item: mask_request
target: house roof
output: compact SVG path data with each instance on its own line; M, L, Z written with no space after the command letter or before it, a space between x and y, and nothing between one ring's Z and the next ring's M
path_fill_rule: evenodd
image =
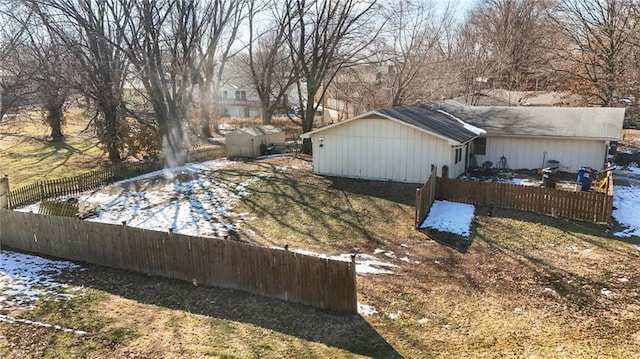
M278 133L282 132L281 129L272 125L261 125L263 126L247 127L238 129L232 132L233 133L240 134L244 133L253 136L259 136Z
M470 141L484 131L469 125L443 112L424 104L418 104L414 105L400 106L371 111L366 113L301 135L304 138L308 138L315 134L322 132L334 127L340 126L352 121L373 116L379 116L408 125L419 130L447 140L452 144L461 144Z
M499 136L554 137L567 137L589 139L601 139L618 140L621 135L625 108L568 107L532 107L520 106L516 107L500 106L466 106L454 101L444 101L442 109L468 123L486 130L488 135Z

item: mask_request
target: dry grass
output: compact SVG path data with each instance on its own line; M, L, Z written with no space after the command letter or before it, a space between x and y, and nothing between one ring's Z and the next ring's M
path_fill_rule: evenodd
M66 137L64 142L52 142L49 137L50 129L42 122L26 116L20 116L5 120L0 127L0 174L8 174L13 188L21 187L41 180L59 178L84 172L89 172L107 164L107 160L102 150L98 146L98 141L88 131L84 131L87 125L86 119L79 109L67 112L65 125L62 130Z
M244 224L243 237L259 243L335 253L357 251L371 255L376 248L394 253L394 257L378 256L398 266L392 275L362 275L358 277L359 302L376 307L377 313L370 316L344 316L231 290L197 287L190 284L93 266L67 279L70 283L87 287L86 294L66 302L40 305L36 311L7 313L84 330L91 334L82 337L19 324L0 323L0 358L126 357L137 358L285 358L300 357L323 358L354 357L397 358L487 358L504 357L583 358L600 357L627 358L640 356L640 239L625 240L611 236L605 226L513 211L494 210L491 216L478 207L473 226L472 244L464 254L428 238L413 229L413 198L416 186L313 176L309 159L284 157L244 163L216 172L221 181L232 183L252 175L261 178L251 186L252 193L235 210L253 213L256 218ZM610 297L602 294L603 288L614 293Z

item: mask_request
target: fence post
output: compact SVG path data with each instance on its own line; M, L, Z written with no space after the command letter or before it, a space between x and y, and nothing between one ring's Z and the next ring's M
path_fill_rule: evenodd
M4 175L4 176L0 178L0 209L9 209L9 178L7 174Z

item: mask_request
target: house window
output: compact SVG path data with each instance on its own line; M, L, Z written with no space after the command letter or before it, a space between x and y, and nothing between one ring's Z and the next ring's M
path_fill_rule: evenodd
M455 164L461 162L462 158L462 148L457 148L455 152Z
M486 138L482 137L484 138L476 138L474 142L474 153L477 155L486 155Z
M246 96L246 91L236 91L235 94L235 99L237 100L241 100L246 101L247 97Z
M247 107L245 107L244 110L244 116L246 117L250 117L250 109Z
M224 90L223 89L222 94L223 99L227 99L228 97L228 91Z

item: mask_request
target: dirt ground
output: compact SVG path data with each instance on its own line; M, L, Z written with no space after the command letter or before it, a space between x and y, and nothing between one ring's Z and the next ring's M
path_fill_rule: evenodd
M640 148L640 130L632 129L624 129L623 132L623 138L619 145L619 150L628 150L638 148Z

